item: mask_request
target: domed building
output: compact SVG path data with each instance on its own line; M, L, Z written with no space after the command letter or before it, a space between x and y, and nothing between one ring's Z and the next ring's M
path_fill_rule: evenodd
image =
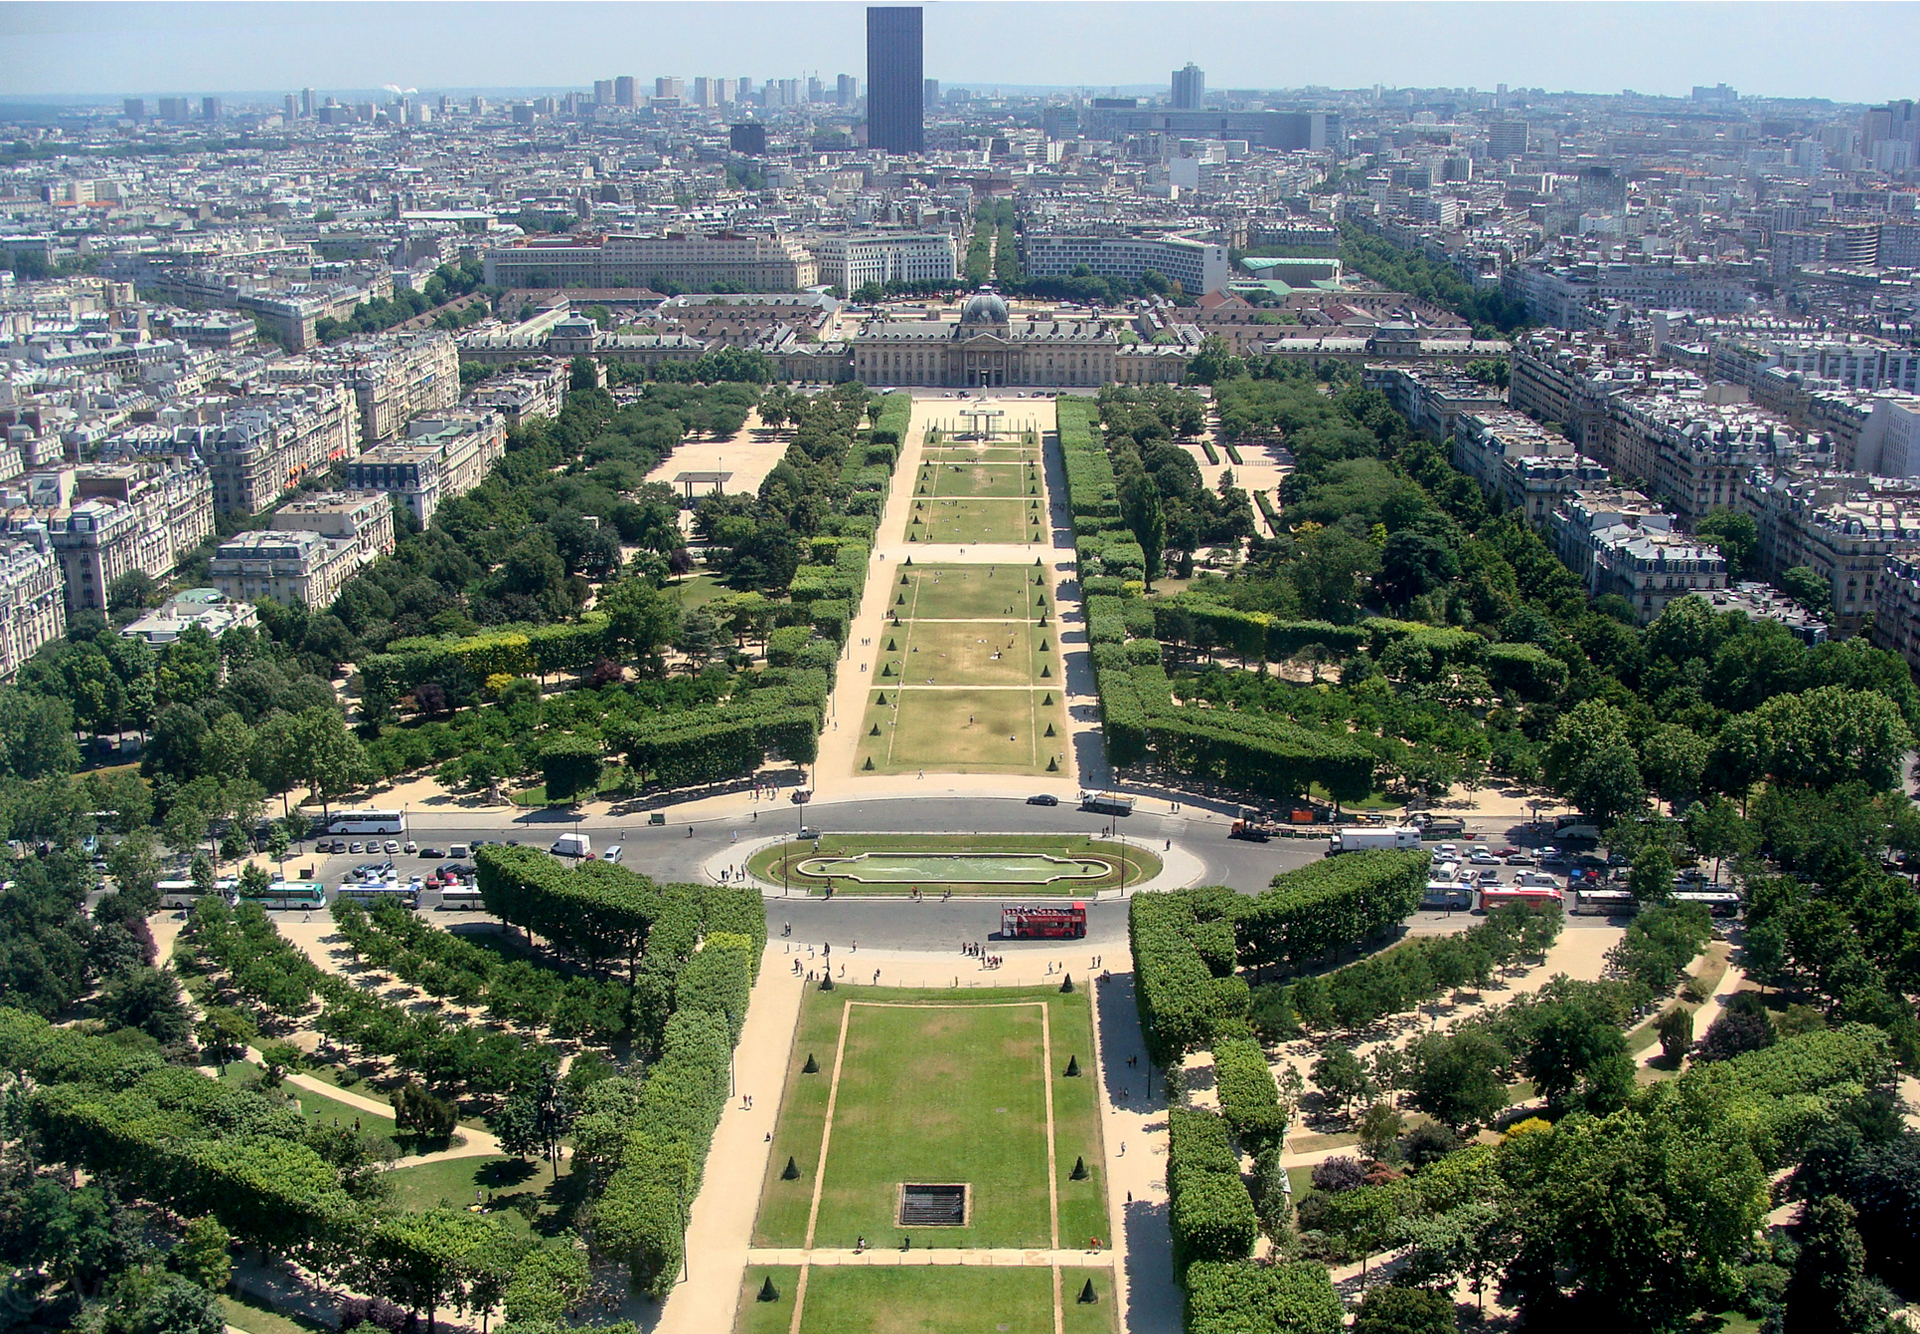
M1015 318L1004 298L989 286L967 299L957 323L941 318L911 320L877 316L851 339L853 377L869 385L975 388L1085 386L1139 379L1179 379L1186 357L1137 356L1097 319Z

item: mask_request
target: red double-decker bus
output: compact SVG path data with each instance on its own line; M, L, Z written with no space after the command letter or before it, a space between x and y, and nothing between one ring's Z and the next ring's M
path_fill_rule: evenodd
M1075 903L1068 906L1037 906L1011 905L1003 906L1002 937L1012 939L1081 939L1087 934L1085 903Z

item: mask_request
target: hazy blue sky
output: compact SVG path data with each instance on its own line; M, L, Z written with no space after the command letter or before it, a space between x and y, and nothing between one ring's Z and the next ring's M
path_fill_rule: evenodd
M1920 85L1911 58L1920 47L1920 5L1905 3L1243 3L1025 0L1021 3L935 2L926 5L926 73L951 85L1165 83L1169 69L1190 59L1204 67L1210 87L1361 86L1542 86L1552 90L1685 94L1695 83L1729 82L1743 92L1865 101L1914 96ZM0 3L0 94L218 92L313 88L573 86L623 73L771 77L864 73L863 8L851 4L682 0L664 3L445 3Z

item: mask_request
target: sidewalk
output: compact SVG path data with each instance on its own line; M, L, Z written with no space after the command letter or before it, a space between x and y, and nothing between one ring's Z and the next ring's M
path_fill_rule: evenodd
M751 1254L749 1244L771 1148L770 1139L779 1110L805 983L792 977L769 945L753 992L734 1058L735 1085L710 1146L702 1186L692 1208L686 1239L690 1278L672 1289L659 1313L658 1334L721 1334L732 1329L741 1285ZM742 1095L753 1095L754 1110L742 1110Z

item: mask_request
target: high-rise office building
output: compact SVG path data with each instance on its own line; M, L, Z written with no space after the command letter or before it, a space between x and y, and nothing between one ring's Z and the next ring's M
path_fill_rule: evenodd
M743 104L749 102L752 96L755 85L754 80L749 77L741 77L737 82L736 92L733 100Z
M636 105L635 87L636 83L634 76L618 76L615 80L614 102L616 106L631 107Z
M684 86L683 81L680 77L660 76L655 79L655 97L661 99L669 98L677 100L683 98Z
M614 100L614 81L610 79L601 79L594 82L594 101L600 105L612 105Z
M936 79L923 79L923 107L930 110L939 107L941 95L940 81Z
M297 102L294 94L289 93L283 96L283 119L290 122L297 118Z
M162 97L157 100L158 113L161 119L170 123L184 123L189 119L191 102L187 97Z
M301 91L300 98L300 115L305 118L312 118L315 114L317 105L314 89L306 88Z
M867 25L868 144L889 153L916 154L924 151L923 11L917 6L871 6L866 9Z
M220 119L222 113L221 98L206 95L202 100L202 118L208 121L216 121Z
M842 107L852 107L858 100L858 81L854 76L842 74L837 76L836 89L836 103Z
M1172 97L1171 104L1175 110L1198 110L1203 108L1205 88L1204 72L1190 61L1185 67L1172 73L1171 80Z
M126 118L137 120L145 118L146 112L146 106L144 98L125 98L123 104L123 113Z

